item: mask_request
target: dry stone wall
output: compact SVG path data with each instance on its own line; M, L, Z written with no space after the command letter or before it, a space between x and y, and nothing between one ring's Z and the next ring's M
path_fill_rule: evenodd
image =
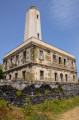
M0 79L0 99L5 99L8 106L8 104L11 104L15 106L24 106L22 105L26 102L25 99L27 98L27 94L28 95L32 104L36 104L44 102L46 99L50 100L57 99L61 99L66 98L66 99L70 97L79 96L79 85L77 82L76 84L68 83L69 84L65 83L60 84L58 83L52 83L36 82L28 82L28 83L20 81L10 81L6 82L4 81L3 85ZM16 94L16 92L19 90L23 91L22 92L22 94L18 97Z

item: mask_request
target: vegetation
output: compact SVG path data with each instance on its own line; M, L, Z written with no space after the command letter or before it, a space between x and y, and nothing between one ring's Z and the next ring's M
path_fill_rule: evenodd
M25 115L30 115L30 114L32 111L32 104L31 104L29 96L27 94L26 102L23 106L23 109L22 109Z
M45 95L50 94L50 90L46 90L45 93Z
M1 63L0 65L0 69L3 69L3 65Z
M20 90L16 92L16 96L19 97L22 95L22 90L21 92Z
M65 98L61 100L58 100L58 99L51 101L47 100L46 99L44 103L39 104L32 106L30 100L29 96L27 96L26 100L26 104L22 107L24 108L18 108L17 106L17 108L10 105L7 108L6 102L4 100L0 100L0 120L55 120L57 117L58 116L64 112L66 112L66 111L71 109L77 106L79 106L79 95L78 97L70 98L67 100Z
M38 97L42 94L39 92L37 94L36 92L36 97Z
M2 69L0 69L0 79L4 79L4 71L3 73Z

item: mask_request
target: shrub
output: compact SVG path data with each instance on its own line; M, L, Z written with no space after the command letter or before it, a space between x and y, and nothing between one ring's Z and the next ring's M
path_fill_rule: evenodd
M50 94L50 90L46 90L45 93L45 95Z
M23 106L23 111L25 114L26 115L30 115L30 114L32 111L32 104L31 104L29 96L27 95L25 104Z
M12 110L13 108L13 107L10 103L9 105L9 109Z
M8 107L6 105L6 101L2 99L1 101L0 99L0 112L3 108Z
M16 92L16 96L19 97L22 95L22 90L21 92L20 90Z
M39 92L37 94L36 92L36 97L38 97L42 94Z
M64 94L64 89L63 89L61 84L58 84L58 90L62 91Z
M55 92L57 92L57 89L55 87Z

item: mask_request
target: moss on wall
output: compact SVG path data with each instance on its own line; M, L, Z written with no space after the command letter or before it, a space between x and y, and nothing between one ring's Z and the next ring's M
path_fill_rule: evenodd
M34 79L34 74L29 72L26 72L25 80L29 81L33 81Z

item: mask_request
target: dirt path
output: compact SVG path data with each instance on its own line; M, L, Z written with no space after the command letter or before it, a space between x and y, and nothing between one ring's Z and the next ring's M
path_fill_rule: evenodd
M70 110L59 116L58 120L79 120L79 107L75 107L74 109Z

